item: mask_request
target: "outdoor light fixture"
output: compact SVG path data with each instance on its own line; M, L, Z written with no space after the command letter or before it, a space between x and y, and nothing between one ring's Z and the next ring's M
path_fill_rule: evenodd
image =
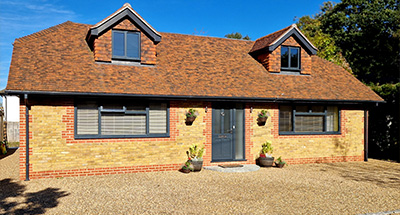
M205 112L206 114L208 110L208 106L206 106L205 108Z
M254 112L253 111L253 107L250 108L250 113Z

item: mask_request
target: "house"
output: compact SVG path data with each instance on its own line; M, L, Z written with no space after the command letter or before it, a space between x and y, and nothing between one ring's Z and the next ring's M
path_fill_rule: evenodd
M205 145L206 150L204 166L224 164L254 164L263 143L268 140L273 144L275 157L281 156L291 164L348 161L362 161L366 152L367 107L383 101L380 97L342 68L316 56L317 50L294 24L286 28L253 41L158 32L128 4L95 25L79 24L68 21L53 27L15 40L8 82L5 94L20 96L20 179L96 175L137 172L178 170L186 159L186 150L193 144ZM193 108L200 114L191 125L185 125L185 112ZM265 125L257 123L258 114L263 110L268 111L269 115Z

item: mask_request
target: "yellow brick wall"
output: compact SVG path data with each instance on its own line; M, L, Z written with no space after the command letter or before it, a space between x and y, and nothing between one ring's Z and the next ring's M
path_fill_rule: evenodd
M302 158L325 157L350 156L360 156L363 154L364 146L364 112L361 110L350 110L342 109L341 114L341 134L337 135L279 135L278 132L279 112L276 105L261 104L255 104L251 117L252 122L250 123L252 135L249 137L253 143L252 155L254 155L253 159L257 158L261 148L261 144L268 140L272 141L272 146L274 147L274 151L272 155L276 158L280 156L283 158ZM257 115L262 109L268 110L271 115L268 119L265 126L257 126Z
M33 171L65 170L74 169L99 168L128 166L170 164L184 163L187 158L185 153L189 146L193 144L205 145L207 137L202 134L206 129L206 124L202 121L205 114L205 103L198 102L194 103L187 102L183 103L171 102L170 113L170 138L140 138L118 139L80 139L75 140L73 137L73 106L48 106L36 105L32 106L30 112L33 121L30 125L30 130L32 134L30 145L33 149L31 160ZM192 126L185 125L185 112L190 108L195 108L199 114ZM64 131L72 128L72 135Z
M182 164L186 159L186 152L190 145L197 144L206 146L207 151L204 157L205 165L211 165L211 103L203 102L185 102L171 101L170 106L170 138L141 138L89 139L74 139L74 107L70 105L32 105L30 112L32 121L30 125L30 146L32 150L31 160L32 172L59 170L65 170L155 165ZM364 135L363 118L363 111L342 109L341 116L341 134L337 135L278 135L278 110L276 104L247 104L246 107L253 107L252 113L246 113L246 158L250 163L257 158L262 144L267 140L271 141L274 148L273 156L292 159L303 158L350 156L361 156L363 152ZM185 121L185 112L190 108L195 108L199 114L192 126L186 126ZM257 125L257 114L263 109L268 110L271 115L264 126ZM208 113L205 113L205 106L208 106ZM250 108L246 108L245 112L250 112Z

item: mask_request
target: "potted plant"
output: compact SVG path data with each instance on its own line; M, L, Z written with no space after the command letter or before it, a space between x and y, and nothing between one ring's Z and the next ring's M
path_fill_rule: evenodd
M190 159L188 159L185 163L180 170L182 173L189 173L193 170L193 166L190 161Z
M7 141L0 141L0 154L1 154L5 155L7 152Z
M269 115L268 111L264 110L260 110L262 111L258 114L257 124L260 126L261 126L265 125L267 120L269 116Z
M186 152L191 163L192 163L193 167L193 171L201 171L203 164L203 158L202 158L205 151L205 148L203 147L198 147L198 145L194 144L188 149L190 150Z
M265 167L272 167L274 161L274 157L273 157L267 153L272 153L273 151L273 149L271 141L266 141L266 142L262 144L262 148L260 152L259 163L260 166Z
M277 160L276 158L275 165L279 168L283 168L286 163L287 165L286 161L282 160L281 155Z
M186 113L186 117L185 124L190 126L191 125L192 125L196 118L199 114L195 109L189 109Z

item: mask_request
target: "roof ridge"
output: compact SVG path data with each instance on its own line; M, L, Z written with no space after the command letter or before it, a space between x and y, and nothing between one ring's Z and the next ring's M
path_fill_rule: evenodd
M131 11L133 14L137 16L139 20L140 20L146 25L157 35L159 35L159 32L158 32L138 13L133 9L129 3L125 3L123 6L116 11L111 14L102 20L91 27L92 28L96 28L102 25L122 12L127 9Z
M57 31L58 29L67 25L74 24L81 24L79 23L75 23L71 21L68 20L68 21L62 23L45 29L33 33L16 39L15 38L15 42L23 42L27 41L31 39L37 38L44 35ZM85 25L87 24L82 24Z
M247 40L231 38L222 37L214 36L198 35L188 34L180 33L164 32L158 32L161 34L173 34L187 36L198 37L202 37L216 39L231 40L235 41L252 42L256 42L253 40Z

